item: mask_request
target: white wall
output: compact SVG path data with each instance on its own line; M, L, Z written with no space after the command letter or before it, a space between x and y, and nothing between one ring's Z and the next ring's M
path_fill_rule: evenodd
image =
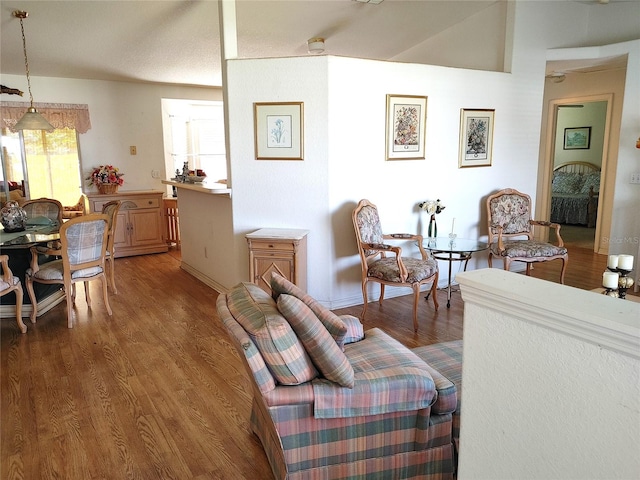
M640 399L640 304L496 269L483 269L459 275L465 310L463 357L459 479L515 480L566 479L640 479Z

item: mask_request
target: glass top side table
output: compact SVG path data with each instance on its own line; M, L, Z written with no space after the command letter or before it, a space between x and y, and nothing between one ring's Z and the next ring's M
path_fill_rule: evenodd
M464 262L464 271L466 271L467 265L469 260L475 252L482 251L489 248L488 243L470 239L458 238L438 237L436 238L425 238L423 242L424 248L429 251L435 259L449 262L448 263L447 306L447 308L450 308L452 277L452 266L453 262ZM429 293L426 298L429 299Z

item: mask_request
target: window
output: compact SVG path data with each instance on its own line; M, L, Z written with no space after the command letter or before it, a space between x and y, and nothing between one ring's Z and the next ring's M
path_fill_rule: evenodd
M57 129L50 133L44 131L24 130L22 134L2 128L2 144L4 159L4 180L19 182L24 181L27 197L33 199L42 197L55 198L64 205L74 205L82 193L82 184L78 151L78 139L76 130L71 128ZM25 162L23 165L21 151L24 144Z
M176 171L182 172L184 162L188 162L189 170L202 169L206 174L208 179L215 181L227 178L223 104L219 102L208 102L164 99L163 104L163 117L165 136L165 162L168 175L173 177Z

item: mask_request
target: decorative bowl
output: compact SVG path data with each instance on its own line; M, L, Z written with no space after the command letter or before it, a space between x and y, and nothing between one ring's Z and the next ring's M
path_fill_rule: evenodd
M203 182L206 177L207 176L188 176L184 178L187 183L198 183Z

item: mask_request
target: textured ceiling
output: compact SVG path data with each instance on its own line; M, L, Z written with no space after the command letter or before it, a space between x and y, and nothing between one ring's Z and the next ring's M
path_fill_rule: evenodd
M25 74L19 20L12 16L13 10L26 10L30 16L24 21L30 70L33 76L44 76L214 86L221 86L218 2L213 0L176 1L172 0L103 1L97 0L65 1L1 0L0 5L0 26L1 34L0 71L5 74ZM243 58L282 57L308 55L306 43L310 37L325 37L325 54L363 58L443 65L489 70L496 69L495 59L485 59L487 52L499 52L493 56L501 59L506 29L506 0L386 0L377 5L348 0L236 0L238 57ZM497 33L479 42L468 42L455 55L444 55L428 47L446 37L447 32L464 25L465 31L485 31L488 20Z

